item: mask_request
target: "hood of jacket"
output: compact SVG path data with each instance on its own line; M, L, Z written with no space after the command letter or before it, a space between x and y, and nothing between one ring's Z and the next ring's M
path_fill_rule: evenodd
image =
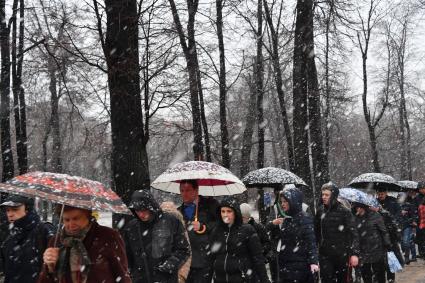
M227 207L231 208L234 212L235 214L235 218L234 225L241 225L242 223L242 216L240 208L240 205L236 198L232 197L226 197L219 205L217 208L217 216L218 222L222 225L228 226L227 225L229 224L224 223L221 216L221 208L223 207Z
M161 211L160 207L158 203L154 198L152 194L147 190L138 190L133 193L131 199L130 203L128 207L133 213L137 219L139 219L135 211L148 210L153 214L154 218L155 218L159 215Z
M280 196L284 198L288 201L289 205L289 210L287 213L288 215L293 216L301 212L302 210L303 199L303 195L301 191L295 188L288 188L290 189L285 189L281 192Z

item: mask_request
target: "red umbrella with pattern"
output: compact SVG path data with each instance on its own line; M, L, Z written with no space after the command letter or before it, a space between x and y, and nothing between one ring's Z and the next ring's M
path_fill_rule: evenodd
M64 174L45 172L30 172L16 177L4 183L0 183L0 192L22 195L28 197L38 197L44 200L75 207L100 211L107 211L117 213L132 214L116 193L99 182L75 176Z

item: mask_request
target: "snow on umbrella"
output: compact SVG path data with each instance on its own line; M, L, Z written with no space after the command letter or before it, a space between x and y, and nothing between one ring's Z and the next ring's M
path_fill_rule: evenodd
M400 187L404 189L413 190L419 189L418 188L418 182L414 181L406 180L402 180L397 182Z
M0 183L0 191L2 192L26 196L27 197L38 197L44 200L52 201L52 202L85 209L101 211L106 211L125 214L132 214L116 193L110 189L105 187L102 183L79 177L56 173L42 172L30 172L16 177L4 183Z
M308 186L302 179L293 173L289 171L283 169L272 167L267 167L261 169L255 170L248 173L242 180L247 187L280 187L286 184L293 184L297 186Z
M353 179L349 184L349 186L357 188L368 189L373 189L377 190L381 189L385 189L389 191L400 191L401 188L393 177L380 173L365 173Z
M354 188L341 188L339 192L339 197L337 198L341 198L350 202L355 202L374 207L379 207L379 203L378 202L373 196Z
M246 188L242 181L233 174L227 169L219 165L213 163L201 161L191 161L187 162L179 163L169 168L163 173L151 184L152 188L172 193L179 194L180 192L180 182L189 179L194 179L198 180L199 190L199 195L208 196L220 196L240 194L244 192Z

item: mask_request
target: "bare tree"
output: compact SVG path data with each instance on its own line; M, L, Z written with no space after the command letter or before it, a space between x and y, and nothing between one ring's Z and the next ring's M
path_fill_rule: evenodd
M362 100L364 117L367 124L369 134L370 144L372 152L372 158L373 168L375 172L380 172L381 170L379 162L376 133L376 129L385 112L388 105L388 88L389 82L387 81L386 87L384 90L384 98L382 102L382 106L377 116L372 115L367 101L368 93L368 77L367 62L369 49L372 30L375 28L380 19L381 15L377 16L376 17L379 1L375 0L370 0L366 19L362 17L360 11L358 12L361 25L361 29L357 33L358 46L362 55L363 89ZM387 77L389 81L389 73Z

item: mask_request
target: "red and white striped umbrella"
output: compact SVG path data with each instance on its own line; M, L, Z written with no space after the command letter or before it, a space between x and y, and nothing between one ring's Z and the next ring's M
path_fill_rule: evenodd
M64 174L45 172L30 172L16 177L4 183L0 183L0 192L21 195L28 197L34 197L60 204L87 209L99 211L107 211L117 213L132 214L116 193L99 182L75 176Z
M195 179L198 181L199 189L199 195L208 196L220 196L240 194L244 192L246 188L242 181L227 169L219 165L213 163L201 161L191 161L187 162L179 163L169 168L154 181L151 185L153 188L167 192L178 194L180 193L180 185L181 181L189 179Z

